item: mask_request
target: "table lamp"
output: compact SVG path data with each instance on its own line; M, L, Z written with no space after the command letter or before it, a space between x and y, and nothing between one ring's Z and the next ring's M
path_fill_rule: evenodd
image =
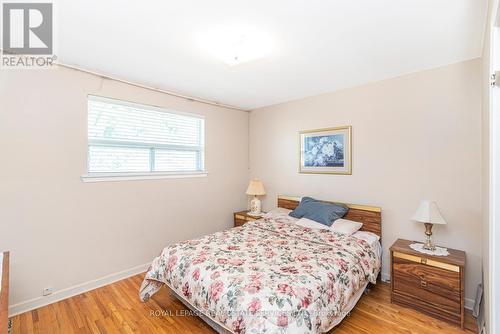
M446 224L446 222L440 213L437 205L434 201L422 200L417 210L413 216L412 220L425 224L425 234L427 238L424 244L423 249L434 251L436 248L432 242L431 238L432 234L432 230L433 224Z
M255 180L251 180L246 191L247 196L248 195L252 195L254 196L250 204L250 212L248 212L249 215L254 216L260 216L261 214L261 202L258 198L257 196L266 194L264 187L261 181L257 179L253 179Z

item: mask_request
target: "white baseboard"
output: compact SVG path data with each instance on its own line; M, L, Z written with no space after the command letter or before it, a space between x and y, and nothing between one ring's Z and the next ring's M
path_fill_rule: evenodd
M64 299L89 291L112 283L141 273L147 270L150 264L149 262L138 266L115 273L93 280L57 291L48 296L44 296L35 298L12 305L9 308L9 317L51 304Z
M475 302L474 299L466 298L464 298L464 307L469 310L472 310ZM389 273L386 273L382 272L381 275L381 280L384 282L390 282L390 277Z

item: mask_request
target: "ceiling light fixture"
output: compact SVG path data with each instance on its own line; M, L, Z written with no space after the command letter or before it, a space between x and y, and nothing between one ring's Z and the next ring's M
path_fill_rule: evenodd
M234 27L232 28L218 29L200 36L200 40L203 49L207 51L227 64L232 66L263 58L269 54L272 50L272 44L269 36L256 29L247 27Z

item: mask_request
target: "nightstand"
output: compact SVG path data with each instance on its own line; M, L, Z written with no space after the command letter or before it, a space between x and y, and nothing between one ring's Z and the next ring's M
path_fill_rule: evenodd
M249 211L247 210L244 211L236 212L234 214L234 227L242 226L243 225L247 222L256 220L262 218L249 215L248 214Z
M399 239L390 247L391 259L391 302L412 308L432 316L455 324L464 328L464 300L465 252L448 248L449 256L435 256L417 252L408 246L415 241Z

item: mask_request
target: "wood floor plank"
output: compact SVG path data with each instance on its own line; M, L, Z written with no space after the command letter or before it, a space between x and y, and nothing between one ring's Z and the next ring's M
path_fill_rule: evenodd
M147 302L143 303L139 300L138 291L144 275L140 274L95 290L28 312L12 317L12 334L36 334L49 333L53 334L114 333L132 334L141 333L157 333L174 334L181 333L214 334L212 329L198 317L189 315L179 315L187 310L183 304L172 296L168 288L163 288ZM469 334L476 333L475 322L470 313L466 312L466 330L430 317L411 309L390 303L390 286L384 283L380 283L370 289L370 293L364 294L352 312L335 328L328 334L432 334L436 333L453 334Z

